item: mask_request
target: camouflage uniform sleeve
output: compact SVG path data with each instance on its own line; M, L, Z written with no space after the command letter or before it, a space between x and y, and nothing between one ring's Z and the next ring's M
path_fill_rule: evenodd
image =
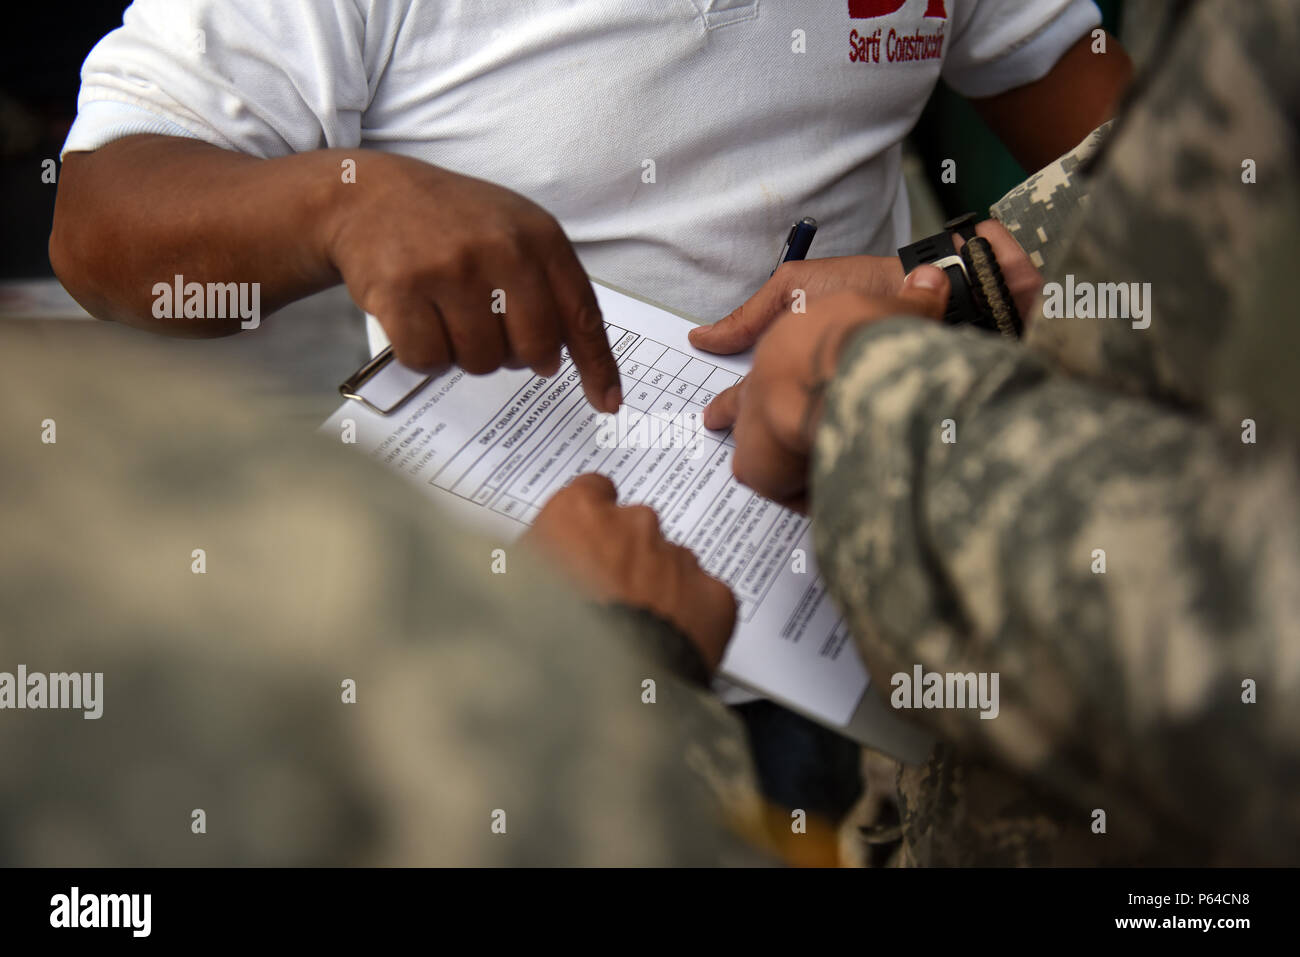
M1072 807L1080 830L1087 827L1090 809L1103 808L1136 853L1155 840L1232 859L1275 860L1300 840L1300 812L1284 783L1300 774L1299 654L1300 597L1292 582L1300 565L1299 460L1292 447L1245 445L1239 436L1149 401L1106 392L1057 373L1026 349L982 334L901 318L870 325L847 346L816 440L812 507L819 563L879 686L899 672L998 673L1000 709L992 721L971 710L912 711L967 754L984 755ZM1261 772L1278 786L1259 786Z
M1097 128L1076 147L1011 190L990 208L990 215L1008 230L1040 271L1049 271L1057 262L1071 220L1088 198L1087 180L1083 174L1083 167L1099 150L1109 134L1113 120Z
M1300 332L1289 288L1297 259L1297 219L1300 215L1300 75L1300 6L1290 0L1261 0L1248 4L1219 0L1195 3L1171 42L1169 52L1107 147L1107 156L1089 181L1086 213L1073 222L1064 253L1047 272L1043 307L1030 323L1025 345L1060 369L1116 391L1158 399L1235 429L1248 416L1265 429L1300 437L1300 406L1294 399ZM1146 311L1139 328L1128 322L1067 318L1071 285L1095 288L1099 308L1103 289L1141 291Z

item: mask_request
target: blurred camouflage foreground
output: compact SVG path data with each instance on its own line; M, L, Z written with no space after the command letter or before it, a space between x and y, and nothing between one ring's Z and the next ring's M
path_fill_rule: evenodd
M640 632L659 623L595 609L511 548L507 575L491 575L492 543L449 524L413 488L344 447L277 427L275 411L241 394L246 385L200 369L171 367L162 348L103 348L104 336L80 323L9 323L0 332L7 373L0 385L0 495L5 511L0 553L0 671L103 672L103 717L91 721L70 710L0 710L0 862L12 865L537 864L735 864L757 859L734 834L756 811L742 734L730 714L645 653L655 644ZM645 680L655 680L656 703L642 703ZM344 703L350 678L356 703Z

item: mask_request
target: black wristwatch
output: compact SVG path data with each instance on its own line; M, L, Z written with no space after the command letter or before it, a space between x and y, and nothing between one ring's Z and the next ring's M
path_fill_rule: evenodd
M945 231L900 248L899 253L905 274L923 264L933 264L944 270L950 279L951 292L944 322L950 325L967 324L1018 339L1022 330L1022 322L988 241L975 233L976 214L968 213L945 223ZM964 242L959 254L952 237L953 232L963 237Z

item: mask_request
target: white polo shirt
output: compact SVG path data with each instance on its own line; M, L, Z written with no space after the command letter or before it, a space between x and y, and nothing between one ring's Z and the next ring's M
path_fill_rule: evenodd
M365 147L401 153L518 190L558 217L590 274L702 320L716 320L751 295L766 279L791 222L810 215L820 223L812 255L889 254L911 238L900 172L900 146L940 77L965 96L989 96L1041 78L1071 44L1101 21L1089 0L138 0L118 28L95 46L83 66L78 115L63 149L82 152L137 132L189 136L264 158L325 147Z

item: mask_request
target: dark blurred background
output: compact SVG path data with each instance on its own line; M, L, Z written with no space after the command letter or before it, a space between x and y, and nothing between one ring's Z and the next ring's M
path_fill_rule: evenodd
M18 0L10 4L4 18L13 28L4 32L0 44L0 202L4 211L0 235L0 279L53 275L45 252L56 190L51 184L39 190L41 161L57 157L75 113L80 67L87 53L102 36L121 24L122 12L129 4L120 0L88 0L36 3Z

